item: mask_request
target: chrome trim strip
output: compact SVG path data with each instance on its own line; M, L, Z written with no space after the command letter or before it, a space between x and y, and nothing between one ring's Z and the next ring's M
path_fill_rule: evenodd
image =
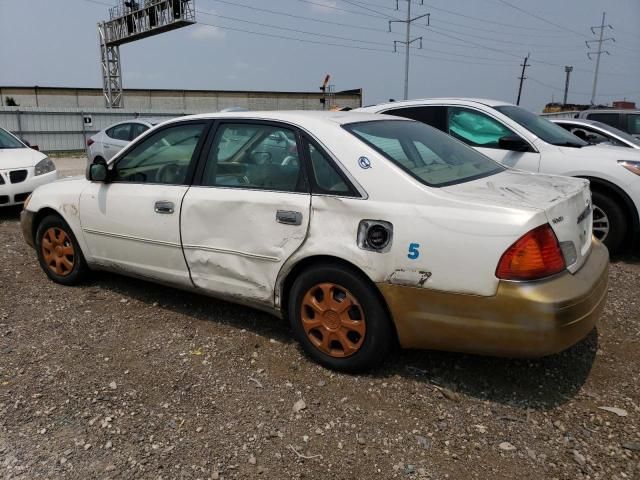
M278 262L281 260L277 257L267 256L234 250L218 248L214 247L198 245L183 245L184 250L201 250L214 253L229 254L234 255L260 260L272 262Z
M170 242L150 239L122 234L112 233L96 230L85 228L83 228L83 232L90 234L99 235L114 238L137 241L139 242L158 245L179 248L182 246L178 243Z

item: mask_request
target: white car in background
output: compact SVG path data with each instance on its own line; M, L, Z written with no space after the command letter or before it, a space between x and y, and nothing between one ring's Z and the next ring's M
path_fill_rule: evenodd
M563 350L584 338L593 328L607 296L608 252L591 234L590 192L586 180L511 171L440 131L414 121L380 115L346 112L234 112L183 117L162 124L128 146L110 162L94 161L84 178L75 178L36 190L21 215L24 238L35 250L42 269L51 280L67 285L77 284L93 269L105 269L254 306L288 319L298 340L311 357L330 368L359 371L378 364L396 341L406 348L424 348L513 356L542 356Z
M109 160L118 152L134 139L154 126L164 121L163 119L147 118L138 118L114 124L90 137L87 141L87 145L89 150L89 164L97 159Z
M26 199L38 186L52 182L58 178L58 173L54 164L45 154L28 146L15 136L0 127L0 207L22 204Z
M585 119L563 118L549 118L549 120L582 139L592 144L614 146L640 149L640 139L637 138L619 129L598 121Z
M388 103L362 108L357 111L382 113L414 119L437 128L468 144L484 154L508 167L536 172L578 177L588 179L593 193L593 234L613 252L619 251L627 242L635 244L640 237L640 151L621 147L591 145L557 125L525 109L502 101L464 98L434 98Z

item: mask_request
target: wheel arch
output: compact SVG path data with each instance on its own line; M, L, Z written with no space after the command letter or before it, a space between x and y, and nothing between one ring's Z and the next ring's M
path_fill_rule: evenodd
M589 180L591 189L601 193L611 195L614 199L618 201L623 208L627 217L631 220L630 224L632 232L636 232L640 231L640 220L639 213L633 201L623 189L611 182L601 178L586 175L577 177Z
M287 313L287 306L291 289L296 278L304 271L317 265L336 264L348 269L352 270L362 277L373 290L378 297L384 307L391 324L392 330L394 334L394 342L399 345L398 336L393 316L387 302L382 293L375 283L363 270L353 263L342 258L331 255L321 254L301 258L286 271L282 273L276 290L279 301L279 307L282 317L286 319Z

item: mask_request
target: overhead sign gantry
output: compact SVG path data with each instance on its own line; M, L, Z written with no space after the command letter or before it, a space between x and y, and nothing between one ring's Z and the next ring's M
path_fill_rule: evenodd
M196 23L195 12L195 0L119 0L118 4L109 10L110 20L98 24L98 29L101 57L101 69L103 80L103 90L106 106L110 108L122 108L124 104L122 82L122 69L120 57L120 45L132 42Z

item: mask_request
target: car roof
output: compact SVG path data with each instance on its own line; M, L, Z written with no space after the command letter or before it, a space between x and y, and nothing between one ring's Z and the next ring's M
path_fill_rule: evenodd
M465 97L436 97L432 98L425 98L401 101L387 102L368 106L363 108L363 110L386 107L393 107L418 106L428 104L436 104L450 102L454 102L473 103L493 107L509 105L513 105L511 103L499 100L492 99Z
M587 109L589 110L584 110L580 112L580 114L601 113L640 113L640 110L636 109Z
M298 125L304 125L310 122L315 123L326 123L341 125L359 122L369 121L408 120L396 117L384 116L379 114L354 111L304 111L256 111L226 112L206 113L179 117L169 120L164 123L169 123L188 120L211 119L243 119L280 121Z
M603 123L598 121L588 119L580 118L549 118L547 119L555 123L570 123L586 125L599 126Z

